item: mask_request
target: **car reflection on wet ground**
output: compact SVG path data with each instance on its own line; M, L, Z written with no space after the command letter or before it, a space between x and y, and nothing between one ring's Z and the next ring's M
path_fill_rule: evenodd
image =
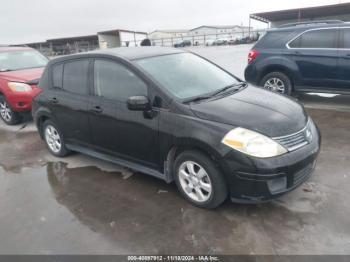
M205 210L194 207L182 199L175 186L140 173L135 173L110 163L77 154L61 159L51 156L38 135L33 123L29 122L19 126L7 127L0 122L0 254L208 254L350 254L350 204L347 199L350 194L350 96L327 97L316 95L301 95L297 98L304 104L322 132L322 147L315 172L309 181L294 191L269 203L258 205L240 205L227 202L217 210ZM241 72L250 46L239 46L235 48L229 47L197 48L196 52L200 53L235 72Z

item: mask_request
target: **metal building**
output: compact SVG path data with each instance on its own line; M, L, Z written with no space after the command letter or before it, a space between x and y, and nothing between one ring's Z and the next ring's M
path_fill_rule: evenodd
M289 23L302 22L312 21L319 20L335 20L350 21L350 3L341 3L343 4L338 4L321 6L302 8L291 9L287 10L273 11L269 12L255 13L250 15L250 19L256 20L261 22L268 23L272 27L277 27L283 24Z
M42 53L48 56L52 56L72 54L77 53L101 49L125 46L139 46L141 41L147 37L147 33L127 30L116 29L116 30L103 31L93 35L80 36L74 37L59 38L55 39L50 39L45 42L31 43L27 43L26 45L36 49Z

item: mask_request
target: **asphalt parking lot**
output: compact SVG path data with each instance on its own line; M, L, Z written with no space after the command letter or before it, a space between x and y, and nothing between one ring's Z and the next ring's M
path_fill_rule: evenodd
M262 205L240 205L227 202L217 210L205 210L193 207L179 195L174 184L168 184L140 173L135 173L112 164L76 153L64 159L58 159L50 155L38 135L34 126L30 121L18 126L8 127L0 122L0 254L194 254L343 254L350 254L350 203L346 200L350 193L350 97L344 96L303 95L298 97L321 130L323 141L318 163L313 177L301 187L277 200ZM213 60L242 78L249 45L234 47L189 48L193 51Z

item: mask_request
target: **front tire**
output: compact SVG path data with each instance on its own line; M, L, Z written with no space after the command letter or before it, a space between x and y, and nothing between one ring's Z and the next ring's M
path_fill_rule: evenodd
M65 143L62 134L57 126L53 121L49 120L45 121L42 127L42 133L48 149L53 155L59 157L64 157L66 156L71 152L66 148Z
M176 158L174 165L174 173L176 185L183 196L185 198L194 205L198 207L211 209L217 207L223 203L227 197L228 193L226 182L222 174L212 160L200 151L185 151Z
M292 91L292 83L290 78L285 74L281 72L272 72L264 76L260 83L260 86L271 91L278 93L287 95L291 95Z
M22 116L18 113L13 111L10 106L6 100L4 96L1 95L0 98L0 116L3 121L8 125L14 125L20 123L22 120Z

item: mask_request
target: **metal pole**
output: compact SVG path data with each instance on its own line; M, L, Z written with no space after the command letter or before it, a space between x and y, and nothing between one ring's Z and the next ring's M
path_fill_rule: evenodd
M249 17L249 39L251 35L251 17Z

